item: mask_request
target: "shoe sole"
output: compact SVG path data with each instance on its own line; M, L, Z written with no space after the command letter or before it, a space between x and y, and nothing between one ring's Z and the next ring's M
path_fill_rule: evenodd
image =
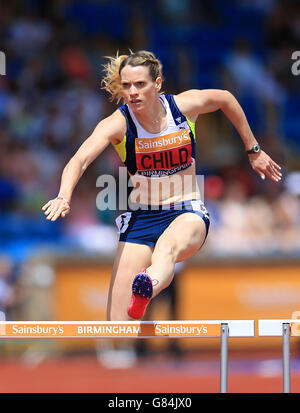
M134 279L132 285L132 292L134 295L138 295L143 297L149 299L152 297L153 293L153 289L152 282L148 275L146 274L138 274Z

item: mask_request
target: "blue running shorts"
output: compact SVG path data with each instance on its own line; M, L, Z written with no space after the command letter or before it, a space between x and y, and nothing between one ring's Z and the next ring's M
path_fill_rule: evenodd
M189 200L187 201L178 202L167 206L156 206L155 209L146 209L146 206L135 210L131 210L118 216L116 220L116 224L120 235L119 241L148 245L149 246L154 247L159 237L172 222L175 218L184 213L190 212L196 214L202 218L206 227L206 237L209 229L209 214L201 200Z

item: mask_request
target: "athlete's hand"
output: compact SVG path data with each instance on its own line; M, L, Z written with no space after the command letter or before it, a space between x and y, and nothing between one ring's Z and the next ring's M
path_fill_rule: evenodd
M276 182L278 182L281 180L282 174L280 171L281 167L268 156L264 151L261 150L257 153L248 155L249 159L249 161L254 171L256 171L260 176L263 180L264 180L266 176L270 178L272 180Z
M47 217L46 219L49 220L54 221L60 217L60 215L63 219L70 211L70 205L69 201L61 197L57 197L57 198L51 200L42 207L42 210Z

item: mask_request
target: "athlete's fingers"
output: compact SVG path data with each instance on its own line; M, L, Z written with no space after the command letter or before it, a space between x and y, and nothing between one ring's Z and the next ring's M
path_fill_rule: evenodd
M265 180L265 175L263 171L257 168L253 168L253 169L261 178L261 179Z
M266 169L267 173L270 178L271 179L276 181L277 182L281 180L281 174L278 172L277 171L273 166L268 165Z
M271 168L267 167L261 172L263 173L270 179L274 181L274 182L278 182L279 180L277 176L273 174L273 172Z
M54 215L55 215L58 211L60 216L61 211L63 210L61 209L63 208L59 207L53 205L53 206L48 216L47 217L48 220L52 219Z
M43 208L45 215L48 215L51 211L52 210L56 207L55 204L54 199L53 199L49 201Z
M46 204L44 206L42 209L43 209L44 213L47 217L48 220L52 219L54 215L58 212L59 212L59 215L57 216L61 215L62 211L66 209L70 209L69 203L66 204L66 201L62 202L62 200L54 199L52 200L51 200Z
M46 218L47 220L51 220L52 218L55 214L57 212L56 209L55 210L51 210Z
M257 173L260 175L261 179L265 180L266 176L272 180L275 181L277 181L277 178L274 177L272 173L268 168L267 166L266 168L262 169L257 169Z
M52 210L47 218L49 220L54 221L61 216L64 218L65 215L70 212L70 207L65 205L61 205L61 206Z
M51 203L45 212L44 210L44 214L47 215L53 210L53 206Z
M282 177L282 173L280 171L281 168L275 163L273 162L274 161L270 162L270 167L272 168L273 172L274 173L281 178Z
M54 221L58 219L61 214L61 213L58 209L58 212L57 210L53 216L52 215L51 221Z
M50 201L46 203L42 208L43 212L44 211L51 205L51 201Z
M281 170L281 166L278 165L275 161L271 160L271 162L270 162L272 166L273 166L278 170L280 171Z
M62 218L64 218L68 213L69 215L70 209L70 208L67 209L61 213Z
M63 219L70 211L70 207L68 206L66 207L64 207L64 208L60 214L60 215Z

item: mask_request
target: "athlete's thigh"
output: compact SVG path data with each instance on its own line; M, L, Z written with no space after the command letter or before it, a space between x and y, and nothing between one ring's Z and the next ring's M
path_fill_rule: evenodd
M133 279L144 267L148 267L150 265L153 248L149 246L127 242L119 242L113 267L109 290L107 306L107 320L124 320L129 319L127 312L127 307L130 301L131 295L131 286Z
M176 262L184 261L201 248L206 238L206 226L201 216L191 212L187 212L178 216L165 230L157 241L156 248L171 246L173 249L177 257Z

